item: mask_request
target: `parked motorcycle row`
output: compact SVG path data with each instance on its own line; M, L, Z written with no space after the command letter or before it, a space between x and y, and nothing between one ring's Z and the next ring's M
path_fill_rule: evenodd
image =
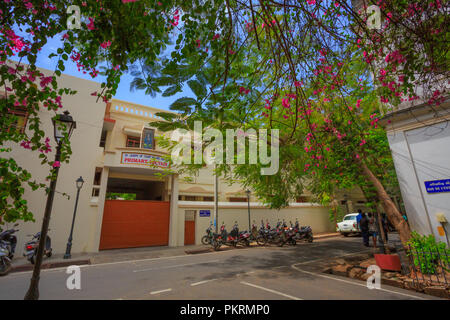
M254 221L251 232L245 231L239 231L237 221L229 234L225 228L225 224L223 222L219 233L213 232L213 226L212 222L206 230L206 235L202 237L202 243L206 245L210 244L215 250L219 250L222 245L232 246L236 247L237 245L250 246L250 243L254 241L261 246L272 244L282 246L286 244L295 246L299 240L300 241L313 242L313 233L310 226L300 226L298 220L293 225L291 221L289 228L285 221L279 221L273 229L267 220L265 225L262 219L260 229L258 229Z
M17 237L13 234L20 230L14 229L19 224L15 224L13 228L11 229L6 230L0 233L0 276L4 276L10 272L12 267L11 264L11 260L13 259L17 242ZM33 235L27 235L31 237L31 240L27 241L24 246L24 255L30 263L34 264L38 246L40 238L40 232ZM44 250L44 254L48 257L52 256L51 240L49 236L47 236Z

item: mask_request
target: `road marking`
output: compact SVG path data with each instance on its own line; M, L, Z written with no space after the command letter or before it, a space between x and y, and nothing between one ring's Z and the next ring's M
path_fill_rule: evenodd
M217 280L219 279L209 279L211 280L206 280L190 284L192 285L190 286L195 286L199 285L213 281Z
M212 263L220 261L221 260L216 259L216 260L207 261L203 262L190 263L186 264L173 265L169 266L165 266L149 268L138 270L133 270L134 273L139 272L143 272L153 270L163 269L174 268L185 266L195 265Z
M240 283L245 285L253 287L269 292L294 300L303 300L303 299L286 294L281 292L270 289L253 284L243 281L240 282Z
M294 263L291 267L296 270L300 272L306 273L311 275L324 278L342 282L359 286L366 287L366 289L368 285L355 282L337 278L316 273L303 270L296 267ZM398 292L386 289L381 288L379 289L375 289L378 290L383 291L391 293L405 296L417 299L424 300L428 300L428 299L413 295Z
M157 291L154 291L150 292L151 295L160 294L158 293L169 292L173 290L170 288L161 290Z

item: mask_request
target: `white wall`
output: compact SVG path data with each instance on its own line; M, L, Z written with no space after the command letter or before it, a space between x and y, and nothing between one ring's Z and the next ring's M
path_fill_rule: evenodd
M265 224L267 218L271 226L275 226L278 219L283 220L284 218L289 226L289 220L294 224L297 217L301 226L308 225L313 229L313 233L334 232L335 228L334 223L329 220L329 210L327 207L306 205L286 208L278 210L263 208L252 203L250 210L252 224L254 219L259 229L262 218ZM195 240L196 244L201 244L201 239L209 225L214 219L214 214L213 203L209 206L205 206L206 202L202 202L198 205L192 204L187 205L188 201L179 201L178 218L178 245L184 245L184 218L185 210L196 210L195 225L196 231ZM248 230L248 210L245 203L240 204L232 203L233 207L224 204L219 207L219 228L223 221L230 232L236 220L240 230ZM208 217L199 217L199 210L210 210L212 216Z
M78 91L74 96L63 95L62 100L63 109L58 112L68 110L77 123L77 127L74 131L71 140L72 155L69 164L62 163L59 173L49 228L54 253L64 253L69 236L76 196L76 187L75 180L81 175L85 182L80 194L76 219L73 236L72 253L98 251L92 241L92 235L100 232L97 221L98 215L98 206L91 206L91 196L95 167L102 166L101 160L103 149L99 147L100 138L106 104L101 100L96 103L96 97L90 96L91 93L100 89L100 85L96 82L85 80L70 76L62 75L58 82L60 87L67 87ZM35 233L41 230L42 220L46 202L47 196L43 190L32 191L27 186L24 198L28 201L29 209L34 214L35 222L20 222L16 255L22 255L24 243L31 238L26 235ZM45 178L49 172L49 166L40 166L39 153L24 149L17 144L11 144L13 152L1 156L12 156L23 167L31 172L33 179L48 184ZM41 128L51 140L52 150L48 157L53 161L56 144L53 137L53 126L51 120L55 113L43 108L40 110ZM70 195L70 200L63 196L62 192ZM41 69L47 75L52 73L48 70Z
M411 228L421 234L434 234L437 240L446 242L445 236L439 236L437 228L440 224L436 221L436 213L443 213L450 222L450 192L436 193L427 193L424 182L431 180L435 180L450 179L450 123L445 121L432 125L404 131L398 131L394 133L389 133L388 137L401 190ZM449 227L447 223L446 230L450 233Z

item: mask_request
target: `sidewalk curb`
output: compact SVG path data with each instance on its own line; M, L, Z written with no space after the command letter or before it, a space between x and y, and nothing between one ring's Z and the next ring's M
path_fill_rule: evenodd
M51 269L56 268L65 267L73 265L86 265L91 264L91 263L90 259L83 259L81 260L73 260L56 262L48 263L44 263L41 265L41 269ZM31 271L34 269L34 265L30 264L26 264L28 265L21 265L13 267L10 272L12 273L17 272Z
M318 235L314 236L314 239L323 239L335 237L339 237L340 235L340 233L335 233L337 234L332 234Z

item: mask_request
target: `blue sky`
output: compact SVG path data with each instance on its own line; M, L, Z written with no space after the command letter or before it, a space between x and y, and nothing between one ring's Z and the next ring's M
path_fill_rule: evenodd
M130 90L130 84L133 78L130 74L123 74L117 92L114 98L130 102L165 110L169 110L170 104L179 98L186 96L195 97L187 85L182 90L184 91L170 97L162 97L160 93L154 98L145 94L143 90L139 90L132 92ZM54 70L58 59L58 57L48 58L50 53L56 53L56 50L62 46L61 36L57 36L49 40L38 56L36 64L39 67L47 69ZM101 83L106 78L99 75L94 79L88 74L83 74L82 71L78 71L76 64L69 59L65 63L65 69L64 73L73 76ZM10 59L17 61L17 56L13 57Z

